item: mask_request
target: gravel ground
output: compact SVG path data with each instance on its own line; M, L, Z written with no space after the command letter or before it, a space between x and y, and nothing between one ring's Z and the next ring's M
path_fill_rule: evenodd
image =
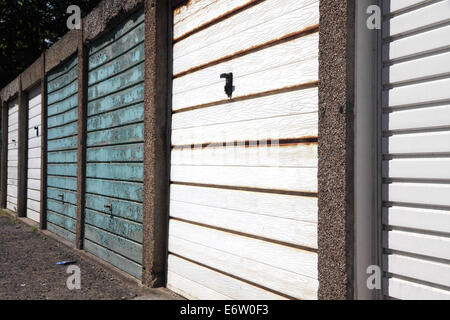
M28 300L32 299L44 300L48 299L67 300L88 300L95 299L110 300L133 299L143 295L143 289L124 282L102 267L84 258L73 250L42 234L30 227L23 224L19 221L13 219L0 212L0 300ZM58 261L76 260L81 272L81 290L69 290L66 285L67 278L71 275L66 273L68 266L55 265Z

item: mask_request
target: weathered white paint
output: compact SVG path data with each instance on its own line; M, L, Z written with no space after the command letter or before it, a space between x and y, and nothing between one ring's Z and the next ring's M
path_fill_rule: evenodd
M272 189L284 191L292 191L310 193L317 192L317 168L289 168L267 167L231 167L209 166L184 166L172 165L171 170L171 179L175 182L192 183L227 186L239 188L241 187L250 188Z
M262 239L248 237L244 235L219 230L171 219L169 227L171 235L186 240L214 248L221 251L236 255L280 269L283 269L301 275L313 278L317 278L317 254L306 250L266 241Z
M211 269L178 257L173 255L169 255L168 260L168 271L189 279L201 285L223 294L233 299L244 300L266 300L285 299L284 297L265 290L261 288L217 272ZM172 281L168 285L169 288L178 293L182 293L184 291L190 291L189 287L179 291L178 287L181 286L177 283ZM209 297L205 297L205 299L210 299Z
M245 97L274 90L289 88L298 85L312 83L317 81L318 65L317 56L308 60L300 61L292 64L269 70L265 70L260 73L250 74L247 76L239 77L239 73L237 70L234 82L235 90L233 93L233 98ZM173 109L176 110L192 107L204 104L222 102L227 99L223 90L224 81L205 86L200 88L174 95L173 100ZM227 70L231 71L236 68L230 68Z
M170 208L172 218L191 221L201 224L247 234L259 237L267 238L283 242L306 247L317 248L317 241L316 224L314 223L268 216L245 212L206 206L175 201L171 201ZM298 235L293 239L292 234Z
M197 29L203 27L225 15L233 12L257 0L207 0L205 1L194 1L194 3L188 6L183 6L182 12L175 13L173 37L175 41L180 38ZM200 11L198 6L202 6Z
M174 10L173 24L175 25L186 19L194 14L199 12L199 11L212 4L222 1L223 0L198 0L194 1L189 1L188 5L179 7Z
M284 139L308 137L317 137L318 133L318 113L313 113L287 116L283 116L265 119L258 119L238 122L234 123L218 124L182 129L174 129L172 132L172 145L185 145L207 143L215 143L253 140L264 140L262 141L273 140L277 143L276 139Z
M306 299L314 299L317 285L317 255L308 252L234 234L220 231L215 231L211 229L173 220L171 220L170 231L172 236L169 240L170 252L185 256L213 268L224 269L231 275L251 280L263 286L269 283L277 288L279 292L289 293L296 297ZM227 294L235 299L238 293L233 291ZM243 297L251 298L244 292ZM207 295L204 299L212 299ZM222 288L220 292L225 292Z
M317 254L317 193L318 77L318 33L300 34L303 29L313 30L317 28L319 13L317 0L269 0L265 1L239 0L227 1L195 0L176 10L174 18L174 72L172 104L173 108L171 140L172 144L169 236L168 287L189 299L316 299L318 287ZM233 72L234 88L233 99L229 100L224 91L225 81L220 74Z
M206 108L195 109L188 112L182 112L174 113L172 119L172 129L178 129L190 128L216 124L221 124L245 121L268 118L273 118L290 115L296 115L317 112L318 104L318 88L311 88L309 89L295 90L287 92L237 101L229 101ZM222 93L223 91L223 81L222 83Z
M228 166L268 167L276 166L283 167L317 167L318 158L317 144L299 144L280 146L273 145L269 148L265 148L257 147L254 141L253 146L247 147L243 145L215 146L214 145L201 148L191 148L190 146L172 150L171 161L173 165Z
M173 110L179 110L187 107L224 100L223 90L224 80L218 76L226 72L233 72L235 87L234 98L282 88L309 82L317 81L317 62L318 32L258 51L206 68L173 80ZM279 73L283 73L283 79L279 79Z
M167 287L173 291L188 299L193 300L197 299L204 300L231 300L231 298L224 295L196 282L192 281L173 272L169 270L167 273Z
M228 189L192 186L172 184L170 190L170 197L171 201L177 201L231 210L240 211L272 217L276 217L307 222L317 223L317 198L271 193L265 193Z
M173 54L174 58L173 73L177 75L195 67L230 56L253 47L269 42L319 23L318 0L281 0L268 0L237 14L174 44Z
M40 220L40 189L41 167L40 151L41 149L41 136L42 132L41 121L41 89L39 86L29 91L29 99L28 106L29 110L28 115L28 147L27 154L28 152L27 197L27 217L37 222ZM35 126L39 129L36 131Z
M18 125L18 102L17 97L16 99L8 103L8 151L7 174L7 208L13 211L17 211L17 202L18 170Z
M225 272L240 278L247 279L254 283L264 286L268 285L277 291L299 299L314 299L318 284L317 278L315 279L277 268L232 254L227 253L210 247L175 237L169 237L169 250L175 254L179 254L193 261L197 261L202 264L215 269L221 269Z
M386 64L383 70L383 126L384 136L382 140L384 159L382 166L382 176L386 179L382 187L382 199L383 246L386 250L383 267L387 274L385 281L384 294L391 297L402 299L450 299L450 209L450 107L450 95L448 89L450 85L450 58L449 41L450 1L417 1L390 1L391 7L395 14L386 16L384 23L385 42L383 50L383 59Z

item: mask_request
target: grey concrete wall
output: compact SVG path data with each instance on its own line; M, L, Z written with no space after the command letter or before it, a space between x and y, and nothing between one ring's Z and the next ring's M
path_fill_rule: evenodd
M353 253L354 249L353 236L354 186L353 175L353 147L354 143L353 128L354 82L354 18L355 0L320 0L319 55L319 154L318 177L319 190L318 241L319 299L353 299Z
M145 133L144 148L144 183L143 216L144 231L143 238L143 284L152 287L165 286L166 277L165 273L167 256L167 225L169 210L169 169L170 145L169 141L170 133L170 112L169 99L171 72L168 61L169 61L171 36L169 29L171 25L171 8L168 1L145 0L145 82L144 105L145 109L144 122Z

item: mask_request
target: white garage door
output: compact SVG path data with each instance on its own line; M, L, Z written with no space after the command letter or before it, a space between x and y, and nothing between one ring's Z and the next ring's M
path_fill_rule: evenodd
M402 299L450 299L450 49L450 1L394 0L385 2L385 20L383 26L384 45L383 94L383 236L385 281L384 296Z
M171 178L168 271L168 287L189 299L316 299L318 286L317 273L317 146L318 124L318 42L319 0L270 0L262 1L240 0L196 0L174 10L174 22ZM232 72L234 89L231 100L225 92L226 77L230 78Z
M29 92L28 114L28 151L27 198L27 217L37 222L40 220L40 186L41 164L41 87L37 87Z
M8 151L7 174L7 208L15 212L17 211L17 201L18 179L18 101L19 100L15 99L8 104Z

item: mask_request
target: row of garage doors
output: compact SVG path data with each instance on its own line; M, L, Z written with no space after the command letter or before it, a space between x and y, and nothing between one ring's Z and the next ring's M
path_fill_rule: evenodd
M173 67L169 226L168 237L167 287L189 299L316 299L318 293L317 238L318 188L317 184L319 19L319 0L199 0L175 9L173 17ZM384 8L383 133L382 137L383 181L382 213L383 243L384 296L393 298L448 297L450 284L448 277L450 256L447 181L446 100L447 73L431 66L447 63L447 43L448 1L411 1L403 5L393 2ZM139 279L142 273L142 218L144 114L144 15L142 10L89 47L88 78L84 246L86 250ZM78 130L78 61L73 57L47 75L47 166L46 215L48 229L71 242L75 242L77 223ZM32 219L39 220L40 182L40 92L29 92L27 215ZM9 103L7 208L17 210L17 100ZM437 118L427 116L430 110L443 115ZM227 79L232 81L228 90L223 90Z
M168 274L167 287L188 298L315 299L317 295L317 169L318 0L216 1L204 0L175 10L174 20L172 132ZM142 10L88 47L88 65L86 162L84 249L140 280L142 273L142 218L144 114L144 14ZM79 145L78 62L75 55L47 74L47 93L46 198L46 223L48 230L73 243L77 238L77 180L80 170L77 157ZM38 221L40 202L40 92L32 90L28 95L28 217ZM10 106L9 131L8 208L15 211L17 192L17 106L13 100ZM223 73L233 74L232 100L225 95Z

